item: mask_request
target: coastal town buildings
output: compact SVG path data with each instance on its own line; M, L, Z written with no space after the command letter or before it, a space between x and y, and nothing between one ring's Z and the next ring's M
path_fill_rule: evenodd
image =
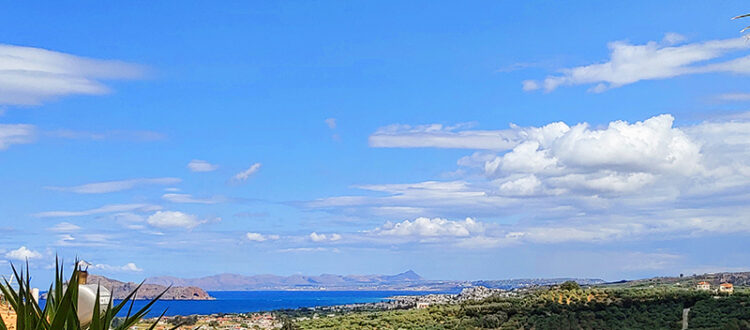
M696 288L697 290L708 291L710 290L710 285L708 282L702 281L696 285Z
M734 291L733 284L729 283L721 283L719 287L719 292L731 294Z

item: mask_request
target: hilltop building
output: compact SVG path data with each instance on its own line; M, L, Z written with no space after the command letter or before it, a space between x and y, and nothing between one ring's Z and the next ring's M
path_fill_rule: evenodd
M733 293L733 284L729 283L721 283L719 287L719 292L728 293L730 294Z
M698 283L696 287L697 290L708 291L710 290L710 285L708 282L702 281Z

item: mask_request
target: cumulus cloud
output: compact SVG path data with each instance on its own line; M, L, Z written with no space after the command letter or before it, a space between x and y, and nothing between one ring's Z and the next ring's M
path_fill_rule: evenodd
M262 164L260 163L255 163L252 165L247 169L243 171L236 174L232 179L233 181L238 182L246 181L249 177L258 172Z
M36 126L25 124L0 124L0 150L4 150L14 144L25 144L33 142L36 137Z
M373 232L379 235L405 236L415 236L432 237L443 236L464 237L485 231L483 225L470 218L466 218L465 221L452 221L445 219L437 218L429 219L431 218L420 217L413 221L407 220L397 223L388 222L382 227L375 229Z
M96 264L89 266L90 269L113 273L126 272L141 272L144 270L140 268L134 263L131 262L121 266L116 266L105 264Z
M194 159L189 162L187 166L190 171L195 172L208 172L215 171L220 166L206 162L208 161Z
M746 74L750 73L750 56L728 60L725 56L733 52L748 49L750 45L745 38L717 40L679 45L674 45L683 41L684 37L677 34L668 34L662 42L651 41L645 44L636 45L623 41L611 42L608 46L610 50L610 58L607 62L559 70L562 74L548 76L541 82L530 80L523 82L523 89L527 91L543 88L548 92L562 86L581 85L593 85L589 91L597 93L640 81L672 78L683 75L706 73L727 73Z
M119 61L93 59L37 48L0 44L0 104L11 105L38 105L48 100L67 95L83 94L96 95L109 93L110 89L101 81L139 78L144 76L144 67Z
M513 138L512 132L504 131L491 131L465 130L469 125L446 126L439 124L413 126L407 125L392 125L380 128L368 138L370 147L389 148L406 148L425 147L448 148L480 149L497 150L506 149L514 144L510 139Z
M522 221L516 226L482 226L490 232L462 236L461 244L465 246L496 246L526 242L553 244L571 241L602 242L648 237L718 235L733 232L750 232L750 222L741 220L750 210L746 205L750 186L750 121L734 120L712 121L677 127L671 115L665 114L635 122L617 121L595 127L586 123L571 125L561 122L535 127L514 126L502 132L508 148L495 150L481 149L460 159L454 180L354 186L366 193L324 198L304 203L306 207L354 217L361 216L412 217L416 219L377 228L382 232L409 232L415 228L445 228L435 224L434 218L444 219L449 228L459 229L449 218L495 218L499 217Z
M312 241L315 242L325 242L330 241L328 242L336 241L340 240L342 237L341 235L336 233L328 234L319 234L315 232L312 232L309 236Z
M198 219L196 216L177 211L158 211L146 219L146 222L153 227L162 228L176 228L191 229L207 221Z
M251 241L258 242L263 242L269 240L277 240L281 237L278 235L266 235L259 233L252 232L248 232L247 234L246 232L246 238Z
M543 127L526 129L525 139L511 150L484 162L483 171L489 177L498 178L500 192L527 195L544 189L558 193L581 189L602 192L632 192L655 182L658 176L677 176L688 177L705 172L701 151L701 145L687 135L683 130L673 127L674 118L670 115L661 115L631 124L623 121L612 122L604 129L592 129L585 123L570 127L563 123L554 123Z
M69 217L93 215L110 213L125 212L150 212L161 209L161 206L149 204L110 204L97 208L79 211L47 211L34 214L34 216L43 218L52 217Z
M82 194L99 194L129 190L140 186L149 185L169 185L181 182L181 179L177 178L166 177L164 178L141 178L124 180L100 182L90 183L77 186L65 187L58 187L56 186L46 187L47 189L72 192Z
M29 249L24 246L22 246L15 250L10 251L5 254L6 258L15 260L24 261L31 259L37 259L42 257L41 253Z

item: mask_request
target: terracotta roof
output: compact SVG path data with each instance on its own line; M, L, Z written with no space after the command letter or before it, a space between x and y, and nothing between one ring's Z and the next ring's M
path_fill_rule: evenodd
M733 287L733 284L729 283L724 283L720 284L721 287L725 287L728 288Z
M699 282L698 285L705 285L710 284L704 281L701 282Z

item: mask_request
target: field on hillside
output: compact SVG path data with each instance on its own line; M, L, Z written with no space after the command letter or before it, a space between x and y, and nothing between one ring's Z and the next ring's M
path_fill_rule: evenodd
M657 288L602 289L598 288L579 289L546 288L534 291L522 297L491 298L480 302L471 302L458 305L438 305L423 309L388 311L358 312L335 316L321 315L296 321L294 325L302 329L538 329L682 329L683 310L690 308L688 323L690 329L750 329L750 291L740 290L731 295L719 295L687 289L661 287Z

